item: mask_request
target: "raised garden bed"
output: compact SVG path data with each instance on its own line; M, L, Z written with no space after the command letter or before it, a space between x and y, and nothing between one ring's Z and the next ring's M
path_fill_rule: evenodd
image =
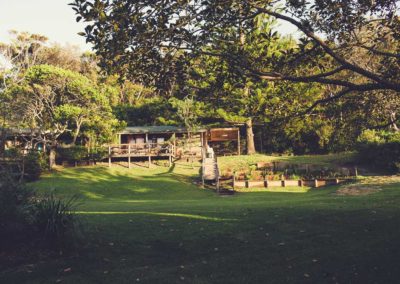
M303 180L272 180L274 181L266 180L262 181L246 180L234 180L232 176L233 188L258 188L281 187L303 187L303 186L316 188L321 187L340 184L349 181L349 179L325 179Z

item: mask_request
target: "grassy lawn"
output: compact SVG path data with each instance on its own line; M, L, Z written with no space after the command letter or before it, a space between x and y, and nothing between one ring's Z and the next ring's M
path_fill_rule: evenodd
M197 175L198 170L182 164L171 170L160 167L151 169L136 167L132 169L96 167L64 169L44 177L39 182L29 185L40 191L54 190L58 196L80 195L83 202L77 210L85 230L85 243L78 252L40 261L27 260L27 266L11 267L0 270L0 283L97 283L397 283L400 276L400 182L395 179L391 183L381 184L382 191L366 196L335 196L336 187L305 191L240 193L227 197L221 197L210 191L201 189L192 183L191 177Z
M228 169L235 170L239 170L244 168L248 168L249 165L254 165L258 162L284 162L296 164L311 164L324 166L331 165L338 165L347 163L352 161L354 154L352 153L342 153L338 154L318 155L289 156L270 156L261 154L257 154L249 156L245 155L239 156L234 156L218 157L218 163L222 172Z

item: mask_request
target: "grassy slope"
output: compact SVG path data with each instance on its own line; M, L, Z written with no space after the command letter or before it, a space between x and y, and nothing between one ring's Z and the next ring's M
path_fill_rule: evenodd
M340 164L344 164L352 161L354 154L350 153L341 153L339 154L317 155L289 156L271 156L259 154L248 156L245 155L241 156L234 156L218 157L218 163L220 167L221 171L229 169L234 170L239 170L255 164L258 162L271 162L278 161L291 163L298 164L308 164L323 165Z
M195 175L198 171L179 165L171 172L164 168L147 169L143 168L126 169L88 168L66 169L44 178L32 186L42 191L53 189L61 196L79 193L85 201L79 209L82 221L86 228L86 244L76 256L61 257L25 267L11 268L0 272L0 283L54 283L58 278L64 283L282 283L395 283L400 275L399 259L400 238L399 219L400 184L388 184L383 191L369 196L348 197L333 195L335 188L311 190L306 193L244 193L229 197L220 197L211 192L199 189L188 181L188 176ZM64 268L71 268L70 272L64 272Z

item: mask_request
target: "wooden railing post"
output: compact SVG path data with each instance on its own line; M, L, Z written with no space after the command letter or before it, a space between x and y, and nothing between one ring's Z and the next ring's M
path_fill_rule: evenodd
M220 188L220 176L218 164L217 159L217 158L214 154L214 158L216 167L216 183L217 191L219 194Z
M204 146L202 149L202 168L201 172L202 180L202 186L204 189L205 185L205 180L204 176L205 172L204 174L205 168L205 160L206 154L204 150Z
M107 147L110 149L108 149L109 159L109 167L111 167L111 146Z
M128 144L128 167L130 170L131 166L131 146L132 145Z

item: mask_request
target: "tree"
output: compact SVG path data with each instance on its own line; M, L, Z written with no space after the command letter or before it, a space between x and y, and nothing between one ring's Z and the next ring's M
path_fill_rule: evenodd
M321 92L316 92L312 89L311 84L299 84L298 91L293 87L289 87L290 83L282 82L269 82L252 77L247 77L233 67L234 63L228 58L209 55L201 55L190 63L192 70L188 76L188 80L184 82L184 91L189 91L195 94L196 99L207 104L208 113L210 117L218 118L230 124L244 125L246 129L247 154L255 154L255 137L253 129L254 124L263 124L274 116L270 111L277 108L277 103L286 107L285 115L295 114L295 107L299 106L293 103L300 94L309 100L302 100L306 102L311 101L309 94L313 94L313 99L320 97ZM227 29L224 35L225 41L208 48L210 53L231 48L231 53L240 53L245 57L255 61L259 67L273 64L277 60L285 56L285 52L297 44L289 37L282 37L272 29L277 24L268 17L259 16L252 32L246 35L240 35L240 27ZM284 98L283 90L291 93L292 98ZM264 34L272 35L266 38L259 35ZM263 58L263 62L256 62L258 58ZM231 46L230 41L238 44ZM291 106L285 102L293 102Z
M0 115L1 119L0 124L0 153L3 152L5 140L8 134L9 128L15 126L15 122L19 120L18 113L12 109L12 105L15 101L11 93L12 86L16 85L23 81L26 69L36 64L37 60L38 54L43 47L47 40L47 38L43 36L35 34L24 33L20 33L16 31L11 31L12 40L10 44L0 44Z
M75 72L48 65L37 65L28 69L22 83L14 87L13 94L15 98L15 102L12 109L20 114L20 119L19 126L29 127L35 137L35 143L42 143L50 146L50 166L55 165L55 149L57 145L58 138L65 133L72 132L72 143L75 144L84 123L90 123L106 118L111 118L111 108L107 97L96 88L96 84L92 82L87 78ZM108 120L111 124L114 121Z
M184 56L193 57L200 53L226 58L231 61L233 66L245 76L270 81L315 82L337 87L337 92L318 100L305 110L310 111L320 104L326 103L344 96L366 91L393 90L397 97L400 91L398 77L400 50L399 40L400 20L398 13L398 0L368 1L353 0L323 1L286 0L284 8L274 6L275 1L241 0L213 1L214 0L173 1L83 0L75 0L72 5L78 16L77 21L84 20L89 22L83 33L88 42L92 43L101 60L102 66L111 72L120 72L129 76L145 78L149 82L156 79L162 70L175 65L175 54L184 50ZM237 41L231 42L225 41L224 31L231 26L240 27L242 34L250 34L259 15L266 15L290 23L301 32L300 43L272 65L268 64L258 64L264 59L247 57L237 48ZM380 68L374 68L360 64L347 54L350 48L361 48L382 63ZM221 42L226 42L228 49L208 51L209 45L216 45ZM307 61L313 73L304 73L300 67ZM371 31L367 37L360 38L359 33L366 30ZM262 33L259 38L267 38L274 35ZM320 61L321 57L330 59L325 62ZM350 73L354 76L343 76Z
M170 100L171 105L177 109L177 115L185 126L187 130L187 134L186 145L188 146L191 159L192 168L193 166L193 160L194 162L192 147L192 137L193 133L197 130L198 126L198 118L201 113L202 109L202 104L196 101L192 98L188 96L181 100L174 98Z
M77 72L81 72L82 68L81 54L78 47L69 45L63 46L58 45L60 44L53 44L55 45L46 46L42 48L38 54L37 59L37 65L44 64L50 65Z

